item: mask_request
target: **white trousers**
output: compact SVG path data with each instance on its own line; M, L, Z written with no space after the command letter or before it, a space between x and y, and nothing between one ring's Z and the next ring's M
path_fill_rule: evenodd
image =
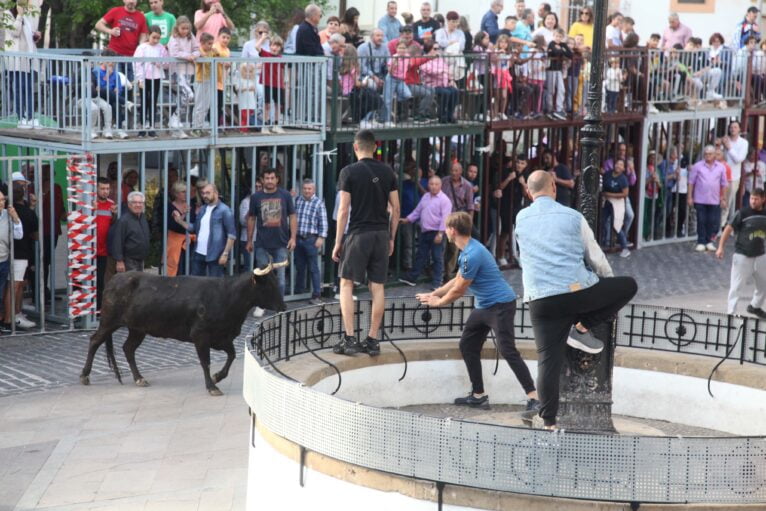
M755 283L755 290L750 304L755 308L761 308L766 297L766 255L754 257L748 257L744 255L735 253L733 256L731 274L730 288L728 298L728 314L735 314L737 311L737 305L740 298L740 289L752 278Z

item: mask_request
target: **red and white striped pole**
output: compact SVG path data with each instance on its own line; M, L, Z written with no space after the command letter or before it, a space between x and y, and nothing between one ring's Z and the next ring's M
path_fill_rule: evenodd
M72 156L67 161L68 201L71 205L71 210L68 216L68 245L69 317L74 318L96 313L96 218L94 213L96 193L96 180L97 174L92 154Z

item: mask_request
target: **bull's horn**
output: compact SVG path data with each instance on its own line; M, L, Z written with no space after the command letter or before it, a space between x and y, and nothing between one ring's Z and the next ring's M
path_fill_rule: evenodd
M276 269L288 266L289 262L289 260L285 259L287 260L278 263L274 263L273 266L274 269Z
M262 269L256 268L253 271L254 275L257 276L263 276L269 273L273 269L275 265L274 265L272 260L270 256L269 259L269 263L266 268Z

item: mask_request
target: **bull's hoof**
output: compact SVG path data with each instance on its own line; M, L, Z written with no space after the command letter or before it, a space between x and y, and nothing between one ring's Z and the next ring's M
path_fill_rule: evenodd
M138 378L140 379L135 380L135 384L140 387L146 387L150 386L149 382L147 381L143 378Z
M214 386L210 388L209 387L208 391L211 396L221 396L224 394L216 387Z
M80 378L80 382L82 385L86 385L86 386L90 384L90 381L88 376L85 376L81 375Z
M222 376L220 372L219 373L215 373L212 377L213 382L216 383L220 382L221 381L226 377L224 376Z

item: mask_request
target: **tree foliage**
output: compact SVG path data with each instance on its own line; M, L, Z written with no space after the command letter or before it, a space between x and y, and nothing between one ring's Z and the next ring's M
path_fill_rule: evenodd
M42 9L42 17L50 9L52 17L50 31L51 46L63 48L89 48L93 46L93 36L95 24L110 8L123 5L121 0L45 0ZM221 0L222 5L237 27L237 37L232 45L241 46L249 37L249 29L254 22L260 20L268 21L274 32L284 36L291 27L291 19L296 10L303 10L310 0ZM200 6L200 0L165 0L164 5L165 10L177 16L185 15L193 20L194 13ZM15 0L0 0L0 8L6 9L15 5ZM149 12L148 0L140 0L137 8L143 12ZM322 7L327 6L328 0L313 0Z

